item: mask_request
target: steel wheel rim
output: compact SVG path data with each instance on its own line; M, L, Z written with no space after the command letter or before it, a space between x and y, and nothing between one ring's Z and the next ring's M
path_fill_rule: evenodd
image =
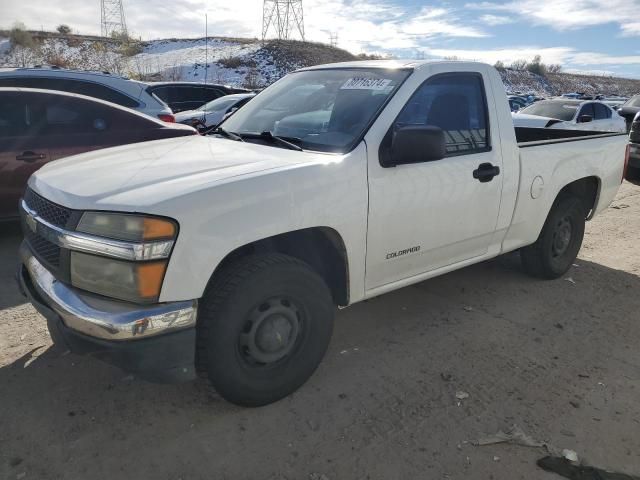
M571 243L572 233L573 228L570 217L566 216L559 220L553 233L552 242L552 257L558 257L567 252Z
M247 318L239 338L239 349L242 357L247 364L256 367L262 367L272 365L291 355L297 344L302 330L302 318L301 309L290 299L283 296L277 296L265 300L252 309Z

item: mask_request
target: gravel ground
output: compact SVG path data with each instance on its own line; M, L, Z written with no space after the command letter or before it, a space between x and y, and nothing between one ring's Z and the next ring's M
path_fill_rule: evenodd
M544 450L512 445L473 446L470 441L516 424L531 436L574 451L589 464L640 476L640 307L640 258L636 247L640 234L640 188L625 184L611 208L588 224L585 244L575 266L564 279L544 283L522 275L516 253L403 289L340 311L328 356L310 381L297 393L271 406L247 410L225 403L202 381L177 386L156 385L140 381L93 359L62 354L51 346L44 320L20 296L12 280L17 262L18 228L0 224L0 479L313 479L559 479L534 465ZM457 399L456 392L466 392L469 398Z

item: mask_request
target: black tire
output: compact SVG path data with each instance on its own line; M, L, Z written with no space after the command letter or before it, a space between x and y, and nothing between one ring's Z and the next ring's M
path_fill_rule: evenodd
M629 182L635 185L640 185L640 168L636 167L628 166L626 176L625 174L625 179Z
M559 197L554 204L546 220L540 235L535 243L520 250L521 261L525 272L537 278L550 279L557 279L566 273L572 265L581 247L584 235L586 215L586 211L583 203L580 198L568 195Z
M242 406L256 407L274 402L294 392L313 374L326 352L332 333L335 308L330 291L324 281L310 266L295 258L280 254L265 254L245 257L225 268L211 283L201 301L199 309L198 344L198 367L206 373L215 389L229 402Z

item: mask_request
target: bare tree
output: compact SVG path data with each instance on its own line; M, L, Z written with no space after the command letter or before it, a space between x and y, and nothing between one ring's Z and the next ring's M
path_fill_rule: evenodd
M12 56L20 67L30 67L40 63L41 59L41 52L36 48L21 46L14 46L12 50Z
M253 90L261 88L260 77L258 72L256 68L251 68L247 73L242 87Z
M511 69L520 71L525 70L525 69L527 65L527 61L523 59L519 59L511 63L510 67Z

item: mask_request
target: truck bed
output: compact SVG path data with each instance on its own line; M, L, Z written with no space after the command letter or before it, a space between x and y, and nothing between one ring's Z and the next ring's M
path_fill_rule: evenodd
M625 133L593 131L584 130L562 129L536 128L532 127L515 127L516 140L520 146L528 146L523 144L533 144L533 142L553 143L561 141L573 141L582 139L586 137L590 138L597 137L605 137L622 135L626 135Z

